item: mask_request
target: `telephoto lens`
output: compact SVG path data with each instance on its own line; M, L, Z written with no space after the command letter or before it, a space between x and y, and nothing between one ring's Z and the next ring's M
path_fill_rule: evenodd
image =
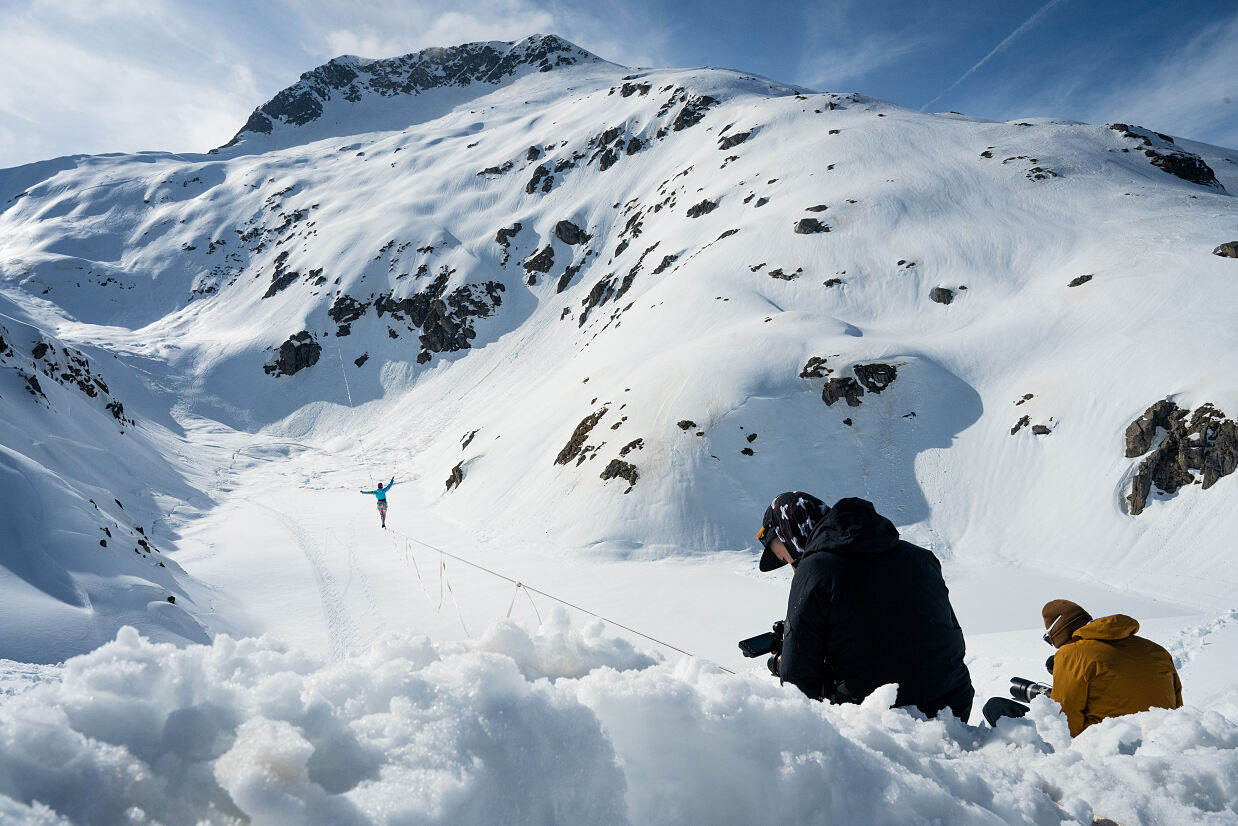
M1022 702L1030 702L1033 697L1040 695L1049 695L1051 691L1051 686L1024 678L1015 677L1011 679L1010 693L1013 698Z

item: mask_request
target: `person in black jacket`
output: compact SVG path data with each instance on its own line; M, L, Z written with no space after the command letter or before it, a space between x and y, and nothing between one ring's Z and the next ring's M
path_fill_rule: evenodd
M898 530L866 500L846 497L829 509L818 499L798 491L779 495L767 510L759 538L765 547L759 568L766 572L789 562L795 570L789 596L782 651L776 665L781 681L792 683L811 698L839 703L858 703L883 684L898 683L896 706L915 706L930 718L946 707L966 722L975 694L966 665L964 637L951 605L938 560L930 551L899 539Z

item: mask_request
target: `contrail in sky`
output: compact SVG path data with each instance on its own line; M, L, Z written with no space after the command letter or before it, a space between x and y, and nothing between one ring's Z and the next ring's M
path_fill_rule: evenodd
M920 111L924 111L931 105L946 95L974 73L994 56L1005 49L1009 44L1037 22L1049 11L1064 1L1062 0L1050 0L1018 27L987 54L942 92L922 106Z

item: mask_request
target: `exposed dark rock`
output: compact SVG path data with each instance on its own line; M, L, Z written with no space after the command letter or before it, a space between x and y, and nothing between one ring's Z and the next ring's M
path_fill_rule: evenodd
M542 151L538 146L530 146L527 151L525 157L526 161L533 161L537 160L541 157Z
M769 198L765 197L759 197L754 206L754 208L763 206L769 202Z
M1127 458L1133 458L1151 450L1140 463L1132 481L1132 489L1127 498L1132 516L1142 512L1153 489L1171 495L1185 486L1199 481L1203 489L1210 488L1222 477L1233 473L1238 467L1238 425L1209 403L1202 405L1192 415L1169 400L1162 400L1153 405L1126 430ZM1161 430L1165 431L1162 440L1153 449L1156 433ZM1196 479L1194 471L1201 471L1201 479Z
M235 145L247 132L270 133L276 122L294 126L304 125L322 117L324 103L337 98L354 103L369 95L389 97L400 95L414 96L429 89L445 87L467 87L475 83L493 86L513 76L523 67L532 67L542 72L598 58L553 35L534 35L516 43L479 42L444 48L429 48L416 53L373 61L363 61L351 56L338 57L302 75L297 83L285 89L253 112L246 124L225 147Z
M554 463L564 465L581 455L589 435L592 430L609 409L603 406L597 411L582 419L573 432L567 443L557 456Z
M560 277L556 287L556 293L561 293L569 286L575 275L580 269L580 265L574 264L566 267L564 272Z
M347 295L340 295L333 303L327 312L328 316L338 324L350 323L361 318L372 304L368 302L362 303Z
M864 392L863 388L851 377L833 378L826 382L822 392L822 399L829 406L833 406L837 401L845 399L848 406L855 407L861 405L861 398Z
M631 137L628 141L624 149L625 154L630 156L641 150L645 145L638 137Z
M826 366L827 358L816 356L812 356L808 360L798 376L802 378L823 378L833 370Z
M354 364L358 367L363 366L369 358L368 352L363 354L354 360Z
M36 376L24 374L20 370L19 373L26 382L26 388L29 393L37 398L40 397L47 401L47 399Z
M533 256L525 260L523 264L524 269L528 272L535 272L548 273L553 266L554 262L553 246L548 243L545 247Z
M862 365L857 364L853 367L853 371L866 390L875 394L879 394L897 379L897 370L894 365L881 363L873 363Z
M746 439L747 442L750 443L754 442L758 438L758 434L756 432L747 434Z
M746 447L741 449L740 453L747 456L752 456L756 454L753 449L749 447Z
M34 346L31 351L31 355L34 360L42 360L51 347L47 342L39 341Z
M677 115L671 127L673 131L677 132L695 125L702 120L710 107L716 105L719 101L711 96L703 95L691 97Z
M1238 241L1224 242L1218 246L1213 250L1213 254L1218 256L1238 259Z
M273 364L264 365L264 371L272 376L292 375L317 363L322 349L310 332L304 330L292 336L280 346L276 360Z
M826 280L822 285L826 287L831 287L840 285L844 283L841 278L834 277Z
M587 243L592 237L570 221L566 220L561 220L554 226L554 233L557 238L564 243L571 246Z
M515 222L509 227L499 229L496 234L496 243L505 248L509 246L511 239L515 237L523 228L522 222Z
M477 173L478 176L495 175L500 175L509 171L514 167L514 163L511 161L507 161L501 165L488 167L482 170Z
M1010 430L1010 435L1015 435L1020 430L1030 424L1030 415L1023 415Z
M1109 128L1120 133L1125 137L1139 141L1151 163L1166 172L1193 183L1223 190L1225 189L1217 180L1214 172L1199 156L1176 147L1172 137L1123 123L1113 123Z
M612 460L600 474L600 478L605 481L614 478L621 478L625 480L629 483L629 488L624 492L630 491L637 482L639 477L638 469L634 465L616 458Z
M477 430L473 430L468 433L461 439L462 443L462 450L466 449L479 431Z
M534 171L532 176L525 188L527 194L532 194L540 188L543 193L549 192L553 185L554 180L553 175L547 167L543 164L538 166Z
M1094 278L1094 276L1090 274L1084 274L1086 275L1081 275L1073 279L1068 283L1068 287L1076 287L1086 283Z
M463 482L464 476L462 467L463 465L463 459L452 470L445 484L446 490L449 491L458 486Z
M929 294L932 301L945 305L951 304L954 299L954 291L948 288L940 287L934 287Z
M830 232L829 226L814 218L806 218L798 220L794 227L794 232L798 234L813 234Z
M718 206L718 202L712 201L706 199L691 207L687 211L687 217L692 218L696 218L712 212Z
M644 448L644 443L643 438L637 438L623 447L619 453L620 457L623 457L634 450L640 450Z
M1036 424L1031 427L1031 432L1036 435L1047 435L1052 432L1050 428L1041 424Z
M750 130L733 134L719 139L719 150L728 150L745 142L751 134Z
M653 275L659 275L670 267L679 257L678 253L674 255L666 255L656 268L652 272Z
M853 421L852 419L848 417L843 420L843 424L847 426L853 426Z
M823 204L813 206L809 207L804 211L817 213L825 211L828 209L828 205Z
M1137 419L1128 426L1125 433L1126 448L1125 453L1126 458L1135 458L1147 452L1150 448L1157 429L1171 431L1179 421L1186 417L1187 411L1181 410L1172 400L1164 399L1153 404Z
M686 431L698 427L694 421L684 419L678 422L677 421L677 426L682 430Z
M788 281L795 280L798 276L798 271L794 273L786 273L780 268L776 268L771 270L767 273L770 277L781 280Z

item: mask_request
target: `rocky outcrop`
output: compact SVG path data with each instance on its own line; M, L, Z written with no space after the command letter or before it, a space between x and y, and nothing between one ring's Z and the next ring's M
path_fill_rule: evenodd
M1218 256L1238 259L1238 241L1233 241L1220 244L1213 250L1213 254Z
M826 383L822 393L822 400L829 406L833 406L836 402L845 399L848 406L856 407L860 405L864 391L857 381L850 377L831 378Z
M1174 494L1187 485L1198 483L1202 489L1211 488L1220 478L1232 474L1238 467L1238 425L1211 404L1205 403L1193 412L1179 407L1175 402L1165 399L1155 403L1127 427L1126 436L1126 458L1144 456L1133 477L1127 501L1131 515L1141 514L1154 490L1166 494ZM1157 435L1164 434L1158 443Z
M719 150L728 150L743 143L749 138L752 133L748 131L733 134L719 138Z
M608 407L603 407L582 419L573 432L567 443L554 460L554 464L565 465L574 459L581 457L585 449L587 440L592 430L608 411Z
M566 220L561 220L554 226L554 236L565 244L572 246L587 243L591 236L586 233L579 227L570 221Z
M1071 280L1067 286L1072 288L1080 286L1092 280L1094 276L1090 274L1084 274L1086 275L1081 275Z
M548 273L554 264L554 254L552 244L547 244L544 248L526 260L523 264L524 269L530 273L535 272Z
M264 372L274 376L292 375L317 363L321 353L321 347L309 331L304 330L292 336L280 346L275 362L263 366Z
M464 477L463 470L463 459L452 470L445 484L447 492L458 486L463 482Z
M890 386L897 378L897 366L885 363L856 364L851 368L855 378L848 376L835 377L828 380L822 390L822 399L829 407L841 400L845 400L848 406L855 407L860 406L866 390L875 394L879 394ZM814 368L813 373L821 372L828 374L831 370L825 367L825 360L816 361L814 356L800 374L802 378Z
M814 218L805 218L799 220L794 227L794 232L798 234L813 234L830 232L829 226Z
M1170 174L1192 183L1224 191L1224 187L1218 181L1213 170L1198 156L1174 145L1174 139L1170 136L1123 123L1114 123L1108 127L1127 138L1138 141L1143 148L1144 154L1153 165Z
M929 298L933 301L945 305L951 304L954 299L955 294L953 290L943 287L935 287L931 290Z
M600 474L600 478L605 481L615 478L622 478L630 484L624 493L630 492L637 482L639 477L639 472L635 465L616 458L612 460Z
M248 133L271 134L276 125L296 127L316 121L325 113L324 105L335 100L356 103L369 96L416 96L430 89L484 84L496 87L519 75L535 71L542 72L583 62L600 61L597 57L554 35L534 35L517 42L480 42L445 48L435 47L398 57L378 60L367 60L352 56L338 57L302 75L297 83L283 90L253 112L247 122L224 148L235 145Z
M705 199L688 209L686 215L690 218L696 218L707 214L713 211L718 206L718 202Z

